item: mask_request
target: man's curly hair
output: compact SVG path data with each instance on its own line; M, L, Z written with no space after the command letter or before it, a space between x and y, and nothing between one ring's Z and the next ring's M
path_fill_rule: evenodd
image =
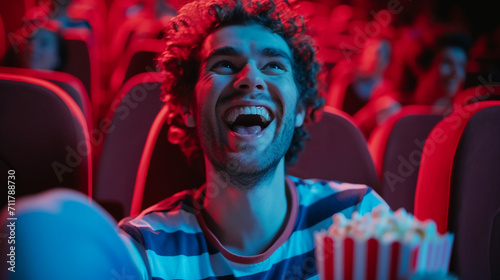
M294 78L299 94L298 104L302 104L307 111L306 121L314 121L316 113L324 104L324 100L318 90L318 74L320 70L320 66L315 57L315 42L307 35L303 18L294 12L292 5L285 0L199 0L187 4L181 8L177 16L171 20L170 24L166 31L166 48L159 60L159 66L165 78L163 86L163 99L169 107L170 112L168 120L170 126L169 141L179 145L191 163L204 159L196 129L185 127L182 116L183 112L193 102L195 87L198 77L201 63L200 56L201 47L205 38L216 30L224 26L237 25L259 24L282 37L291 49L293 57L292 67ZM304 145L304 141L309 137L304 125L294 129L294 134L289 148L285 154L285 163L293 163L297 158Z

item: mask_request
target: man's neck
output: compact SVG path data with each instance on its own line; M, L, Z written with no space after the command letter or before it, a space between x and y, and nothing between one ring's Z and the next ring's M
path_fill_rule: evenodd
M225 248L234 254L249 256L258 254L263 252L271 246L283 230L286 221L288 206L287 193L285 183L284 160L281 160L274 172L256 185L244 188L232 186L229 179L220 172L218 172L207 163L207 188L203 203L205 209L204 216L207 225Z

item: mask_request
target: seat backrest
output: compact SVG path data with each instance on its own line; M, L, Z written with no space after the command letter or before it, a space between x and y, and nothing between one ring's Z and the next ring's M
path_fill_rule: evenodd
M89 130L92 130L92 109L88 95L81 81L75 77L67 73L54 71L29 69L25 68L3 67L0 66L0 73L7 73L42 79L53 83L58 86L70 95L70 96L78 105L84 114Z
M438 113L432 113L432 107L426 106L406 106L398 113L387 120L376 128L370 136L369 142L369 146L381 184L379 193L394 211L395 210L404 207L409 213L413 213L416 186L423 146L427 137L432 129L444 116Z
M127 52L133 42L139 39L149 38L152 39L159 39L159 35L164 28L156 19L152 19L141 17L133 17L125 20L116 31L115 30L111 38L109 49L109 58L112 68L119 66L119 61Z
M6 48L6 44L5 31L3 21L1 14L0 15L0 62L3 60L4 56L7 51Z
M165 44L164 41L155 39L144 39L137 42L147 44L147 48L136 49L135 44L131 47L134 47L130 53L130 58L123 81L125 82L132 77L140 73L147 72L156 71L156 60L157 56L163 52L165 48Z
M450 115L438 124L431 133L438 137L426 141L422 161L417 186L415 205L415 216L421 219L434 219L440 232L449 231L455 233L455 241L450 270L456 274L461 279L500 279L500 270L498 266L500 262L500 171L500 101L485 101L466 106Z
M68 73L78 78L83 84L88 94L93 106L97 107L100 102L100 82L99 59L99 52L97 48L91 32L85 28L66 28L63 34L63 39L67 49L67 59L61 71Z
M92 163L90 159L92 154L87 126L82 112L72 98L60 88L49 82L34 78L3 73L0 73L0 132L2 136L0 148L1 172L7 175L7 168L16 172L16 198L48 189L58 187L65 187L77 189L92 197Z
M136 179L130 215L134 216L140 213L144 209L178 192L189 189L194 189L199 187L205 182L205 176L203 172L188 164L185 156L178 145L170 143L167 138L169 126L166 121L167 119L168 107L165 105L159 113L150 129L146 144L143 151Z
M471 104L475 102L491 100L500 100L500 85L494 85L485 83L485 84L480 85L467 88L456 94L453 100L453 107L462 107ZM484 82L488 82L485 79Z
M119 202L123 207L125 214L129 214L137 171L147 136L153 121L163 105L160 99L162 79L159 73L150 72L136 75L126 83L112 105L105 120L107 124L105 129L101 129L101 133L105 137L98 167L95 196L99 202Z
M135 4L135 2L130 0L118 1L111 0L108 6L108 14L106 18L107 20L106 24L107 28L107 34L112 34L110 35L117 36L117 32L126 20L127 10L131 5ZM113 38L110 38L111 42Z
M156 71L156 59L158 55L162 53L165 48L165 41L154 39L142 39L132 42L130 47L126 51L124 58L119 61L119 64L113 73L110 83L110 91L115 94L120 87L128 80L135 75L145 72L152 72Z
M364 184L369 186L378 191L379 183L374 165L364 137L357 127L352 122L350 116L339 110L327 106L320 121L311 125L308 129L310 135L310 139L306 144L296 163L288 168L287 173L291 175L303 178L314 178Z

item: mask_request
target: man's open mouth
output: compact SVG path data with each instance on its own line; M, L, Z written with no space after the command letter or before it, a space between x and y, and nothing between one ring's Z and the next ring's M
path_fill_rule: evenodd
M261 106L239 106L237 107L233 107L228 109L224 114L223 120L233 132L243 135L254 135L259 133L265 129L273 120L273 116L271 112L265 107Z

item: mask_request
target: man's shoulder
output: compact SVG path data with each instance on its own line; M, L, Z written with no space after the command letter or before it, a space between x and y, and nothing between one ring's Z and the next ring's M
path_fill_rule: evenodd
M188 207L193 206L193 199L195 195L196 190L186 190L175 194L149 207L142 211L141 215L146 215L152 212L167 212L176 211L180 209Z
M199 255L210 250L203 246L202 230L196 216L200 208L199 206L195 205L195 189L178 193L146 209L136 217L131 217L123 219L119 224L120 229L143 251L149 250L155 258L162 258L162 256L192 255Z
M161 228L166 231L170 227L174 228L178 227L182 224L193 226L195 225L197 207L194 202L195 190L186 190L173 195L142 211L138 216L125 218L119 224L122 229L129 226L155 229L156 228Z

